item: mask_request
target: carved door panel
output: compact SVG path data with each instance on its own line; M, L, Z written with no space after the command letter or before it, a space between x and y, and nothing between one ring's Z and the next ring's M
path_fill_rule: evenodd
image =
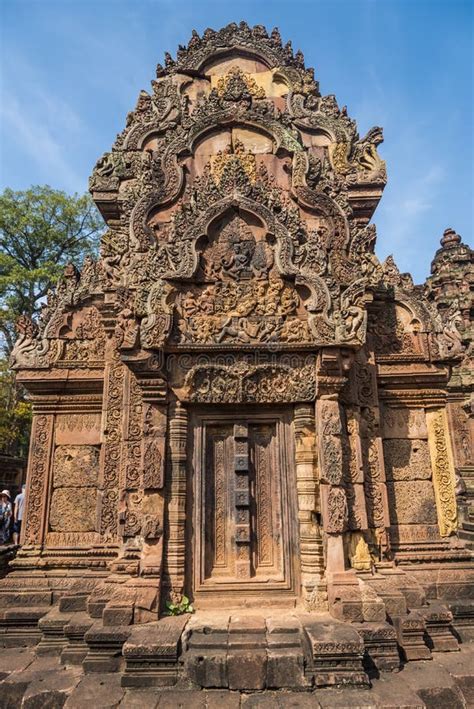
M289 423L286 415L279 414L272 416L222 416L218 419L199 415L194 421L194 449L192 479L194 505L192 542L193 548L193 589L195 594L215 592L254 590L291 590L294 582L290 551L293 535L293 495L290 491L289 481L292 473L288 431Z

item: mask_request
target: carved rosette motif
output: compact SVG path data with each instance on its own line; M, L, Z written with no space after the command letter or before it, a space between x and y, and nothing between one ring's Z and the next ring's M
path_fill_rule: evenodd
M432 464L434 490L438 514L438 520L441 536L448 536L457 530L457 509L455 491L455 482L454 469L447 425L447 418L445 409L427 410L428 438Z

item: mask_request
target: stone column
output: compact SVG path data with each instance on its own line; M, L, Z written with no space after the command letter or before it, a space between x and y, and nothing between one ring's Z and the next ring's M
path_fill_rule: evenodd
M342 424L339 403L339 394L346 381L341 374L339 353L326 351L319 356L318 363L316 417L322 519L323 529L326 533L326 570L328 574L343 572L345 568L343 538L343 533L347 529L348 517L348 507L344 480L342 446Z
M314 404L296 404L294 414L295 441L296 439L295 455L300 551L301 559L301 582L303 599L312 605L314 600L314 596L322 576L324 568L322 541L320 526L320 514L319 487L317 478Z
M170 477L167 487L167 504L165 528L166 545L164 582L174 599L179 600L183 593L185 580L186 548L185 530L186 514L187 457L186 453L187 441L187 427L188 417L187 412L180 402L176 401L170 410L169 441L169 465Z

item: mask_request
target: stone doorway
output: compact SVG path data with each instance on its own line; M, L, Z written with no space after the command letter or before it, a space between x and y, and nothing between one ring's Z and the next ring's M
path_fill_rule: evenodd
M297 540L294 459L292 441L291 411L287 409L263 411L220 410L214 407L210 410L195 411L191 417L190 463L188 481L188 499L192 509L188 510L188 547L191 551L188 573L188 589L198 608L224 601L227 605L252 605L272 596L272 603L295 605Z

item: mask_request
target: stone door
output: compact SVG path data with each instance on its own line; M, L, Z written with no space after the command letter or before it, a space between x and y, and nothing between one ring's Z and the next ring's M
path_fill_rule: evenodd
M193 513L193 528L190 534L193 551L192 568L194 596L199 599L213 593L249 594L258 595L260 591L291 592L295 586L293 565L294 547L294 478L291 452L290 419L287 412L273 412L254 415L222 412L218 415L197 414L193 419L193 460L190 483L192 487Z

